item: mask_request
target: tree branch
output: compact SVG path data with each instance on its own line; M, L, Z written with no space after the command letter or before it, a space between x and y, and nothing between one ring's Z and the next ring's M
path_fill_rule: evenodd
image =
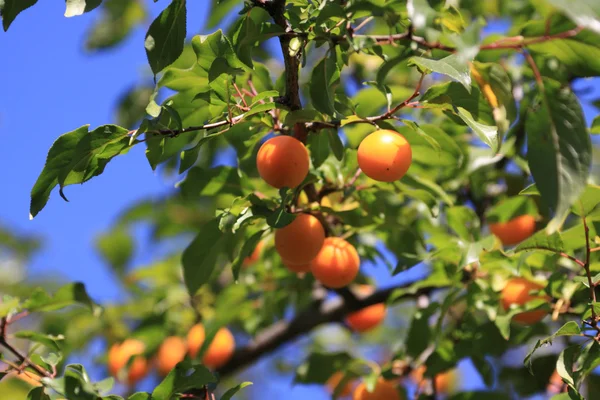
M395 290L409 287L410 284L380 290L367 297L355 301L347 302L341 298L326 303L316 302L300 313L291 321L279 321L256 336L254 341L247 346L237 350L227 364L217 370L221 376L228 375L253 363L263 356L277 349L285 344L323 324L342 321L349 314L375 304L385 302ZM425 287L413 293L405 294L399 298L405 299L417 297L432 292L436 287Z

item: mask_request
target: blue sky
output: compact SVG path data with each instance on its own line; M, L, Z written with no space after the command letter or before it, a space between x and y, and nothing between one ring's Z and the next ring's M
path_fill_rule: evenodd
M85 52L83 44L90 25L98 16L98 12L68 19L63 17L64 2L43 1L19 15L7 33L0 33L0 53L2 57L0 88L0 169L3 175L0 223L24 233L33 233L44 238L44 247L30 266L29 276L44 274L85 282L91 295L102 303L119 297L119 289L93 249L93 238L108 228L123 208L142 198L157 197L172 189L173 183L153 173L144 156L144 148L140 145L126 155L114 159L102 175L83 185L67 187L66 194L70 201L66 203L54 191L46 208L34 220L28 221L29 193L44 164L48 149L58 136L85 124L96 126L114 121L115 100L129 87L149 74L143 45L145 30L141 27L122 45L110 51L90 54ZM297 387L291 392L287 378L272 381L268 390L273 396L285 394L292 399L310 396L314 400L327 398L321 389ZM190 1L188 8L188 32L209 33L200 31L206 16L206 1ZM154 17L165 7L164 2L147 2ZM593 91L582 98L589 99L600 97L600 85L591 85ZM137 259L138 263L153 258L152 248L147 248L150 252ZM584 102L588 122L595 114L591 107ZM382 266L376 274L378 278L388 277ZM405 280L409 276L403 275L395 279ZM262 370L263 366L258 366L253 373ZM588 81L577 85L590 86Z

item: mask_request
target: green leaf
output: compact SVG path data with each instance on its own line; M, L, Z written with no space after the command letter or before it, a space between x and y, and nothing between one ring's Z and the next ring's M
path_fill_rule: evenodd
M576 391L575 381L573 375L576 360L580 352L580 346L576 344L568 347L563 350L560 354L556 366L556 370L565 383L567 383L570 387ZM574 398L583 400L583 397L579 396L575 396Z
M436 152L441 153L441 146L437 140L422 129L419 124L415 122L410 120L402 119L401 121L408 127L410 128L422 137Z
M433 303L426 308L422 309L417 309L414 315L407 335L406 342L405 341L407 354L413 357L419 357L422 352L429 346L434 336L429 325L429 318L438 310L439 304Z
M290 213L286 209L286 207L293 196L293 191L286 188L281 188L279 191L281 198L280 204L277 209L267 216L267 224L273 228L282 228L288 225L293 222L296 216Z
M522 251L541 250L547 250L556 253L564 252L564 246L560 232L555 232L549 235L545 230L541 230L519 244L514 250L515 254Z
M600 134L600 115L598 116L596 116L593 121L590 128L590 133L595 134Z
M565 336L569 336L578 335L581 333L581 329L577 323L573 321L569 321L560 328L552 335L542 340L538 340L535 345L530 351L527 355L524 360L524 364L531 370L532 361L532 357L535 351L544 346L548 344L552 344L556 337Z
M151 400L151 395L147 393L143 392L137 392L139 393L135 393L129 397L128 396L128 400Z
M242 195L242 184L239 176L235 168L222 166L220 167L206 169L201 167L194 167L188 171L186 179L176 185L180 190L182 195L187 198L195 198L203 196L214 196L225 193L237 195Z
M227 66L233 70L243 69L248 71L248 67L240 61L234 51L231 43L225 34L220 30L219 30L209 35L201 36L195 36L192 40L192 47L197 57L197 62L201 69L209 73L214 61L218 58L225 59Z
M555 231L563 221L573 203L578 199L585 189L591 163L591 141L586 129L585 120L582 109L576 96L567 88L562 88L558 82L546 79L544 83L545 90L540 91L537 96L537 104L534 111L527 114L526 125L528 144L527 160L543 202L556 214L548 226L548 231Z
M455 55L451 55L439 60L428 59L421 57L412 57L410 60L410 64L418 66L423 72L432 71L446 75L454 79L462 84L469 93L471 90L471 77L468 63Z
M118 276L123 276L123 275L133 256L134 248L135 245L133 237L123 228L117 228L109 232L100 236L96 240L96 248L100 255L111 267Z
M448 226L452 229L463 239L469 242L475 242L479 240L480 224L479 218L473 210L466 206L455 206L450 208L446 211L446 215Z
M145 39L145 47L148 60L151 68L155 76L166 67L173 63L181 54L183 51L186 34L186 0L172 0L171 4L164 10L160 14L153 22L150 26Z
M501 134L496 126L491 126L480 123L475 120L470 112L461 107L457 107L458 116L470 127L477 136L495 152L499 153L502 140Z
M30 218L35 217L45 206L54 187L60 185L61 196L66 199L61 191L65 186L83 183L95 176L99 176L112 158L129 150L128 129L113 125L104 125L88 133L88 124L74 131L65 134L58 138L51 147L44 167L31 192Z
M60 351L60 348L57 342L65 338L61 336L48 335L32 331L23 330L15 333L15 337L39 343L45 346L50 350L56 351Z
M320 352L312 352L308 357L297 369L294 381L302 384L314 383L323 384L336 372L343 371L351 361L352 359L351 355L346 352L334 352L330 353Z
M87 34L86 45L86 49L91 50L108 49L120 43L131 34L134 29L144 21L147 15L144 3L137 0L104 0L101 17L93 24ZM129 123L122 125L130 127ZM148 104L147 100L144 107Z
M327 129L327 133L329 141L329 145L334 155L338 161L342 161L344 154L344 146L339 135L337 131L332 129Z
M320 131L309 135L308 138L307 143L310 150L310 154L312 162L314 168L318 168L323 164L330 154L329 135L327 132Z
M52 311L67 307L71 305L78 304L85 306L96 314L100 309L89 296L83 283L76 282L64 285L60 288L52 295L47 294L43 289L39 288L33 291L30 297L24 302L23 307L31 312L43 312Z
M4 0L4 5L0 8L2 18L3 26L5 33L16 17L24 10L36 4L38 0Z
M567 75L584 77L597 76L600 72L600 32L595 33L590 30L584 30L574 36L567 38L541 42L528 45L528 49L535 55L539 54L547 59L557 61L564 65ZM541 20L532 21L524 25L521 34L527 38L547 35L557 35L575 28L575 26L572 22L561 16L557 15L552 17L551 24L549 24L549 31L546 30L546 22ZM576 7L572 9L580 12Z
M563 12L578 25L589 29L600 34L600 4L592 0L547 0L550 4Z
M45 388L43 387L37 387L32 389L31 390L27 396L27 400L51 400L50 396L45 393Z
M331 54L320 61L313 69L309 86L309 92L314 108L323 113L332 116L336 115L334 104L335 89L339 83L340 77L340 71L336 61L335 50L330 50Z
M233 398L240 390L248 386L252 385L252 382L243 382L232 388L228 390L221 396L221 400L229 400Z
M88 12L94 9L99 6L102 2L102 0L66 0L66 8L64 16L67 17L71 17L81 15L86 12Z
M187 360L177 364L154 390L151 397L154 400L170 400L175 394L187 391L191 389L199 389L206 385L217 381L213 374L205 367L201 365L193 365Z
M519 216L526 215L536 215L535 203L527 196L515 196L500 202L486 213L486 221L489 223L505 223Z
M238 255L232 264L232 268L234 280L238 281L239 273L240 269L245 259L251 255L261 240L263 235L265 231L263 230L255 233L246 240L243 245Z
M211 29L218 25L232 10L234 7L239 5L239 0L211 0L210 10L207 14L209 19L206 22L206 28Z
M201 227L196 237L184 251L182 257L182 261L184 280L189 293L192 297L196 293L201 286L208 282L217 265L219 257L224 250L226 243L231 238L231 234L219 231L219 219L213 219Z

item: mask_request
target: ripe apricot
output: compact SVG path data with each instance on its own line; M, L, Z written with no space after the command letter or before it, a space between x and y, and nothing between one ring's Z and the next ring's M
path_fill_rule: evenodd
M300 265L307 264L316 257L324 243L325 237L325 232L319 220L313 216L308 214L299 214L292 223L275 231L275 247L280 256L287 264Z
M149 370L148 363L145 357L142 356L145 350L145 344L137 339L128 339L119 344L115 344L110 348L108 356L108 368L111 375L117 379L119 379L119 371L128 365L127 383L132 385L145 377ZM129 363L130 358L134 359Z
M358 165L367 176L375 180L385 182L392 182L400 179L407 173L412 161L412 153L411 146L401 134L391 130L379 130L372 133L362 140L358 149Z
M505 310L508 310L512 304L522 305L535 299L548 299L548 296L539 296L531 295L530 292L534 290L539 290L543 288L543 286L537 283L528 280L524 278L511 278L506 284L501 294L501 299L502 305ZM522 324L527 325L535 324L543 319L547 313L545 310L534 310L521 313L514 316L513 320Z
M218 330L211 343L206 350L202 359L203 364L209 368L215 369L225 364L231 357L235 349L235 340L232 334L227 328L223 327ZM197 324L188 332L188 350L191 357L195 358L203 343L205 338L205 333L204 328L201 324Z
M547 392L550 394L558 394L562 392L565 392L567 387L565 383L563 381L557 370L554 370L554 371L550 378L549 377L549 382L547 388Z
M531 236L535 231L535 218L530 215L521 215L509 221L501 223L490 223L489 226L491 232L500 239L503 244L508 246L517 244Z
M386 312L386 306L382 302L365 308L356 312L352 313L346 318L346 322L351 329L357 332L364 332L372 329L379 325L385 318ZM370 295L374 290L373 288L367 285L360 285L357 289L358 292L363 295Z
M172 336L165 339L158 350L157 357L157 367L160 375L165 376L180 362L184 359L187 351L186 342L181 338L176 336Z
M297 273L305 273L310 272L311 265L309 264L311 263L295 265L297 264L291 264L283 259L283 263L286 268L292 272Z
M359 272L360 260L358 253L352 244L341 238L335 237L328 237L325 240L321 249L315 258L311 261L311 271L317 280L318 280L326 286L333 288L341 288L351 283Z
M434 382L437 394L448 393L456 386L457 376L456 370L449 370L435 375ZM412 371L410 375L411 379L419 386L425 384L424 379L425 379L424 375L427 368L423 365L422 365Z
M333 394L340 383L344 377L344 373L337 371L327 380L326 385L329 392ZM352 392L352 381L347 381L344 386L341 390L338 395L340 397L344 397L349 396Z
M295 188L304 180L308 173L309 169L309 153L303 143L291 136L285 136L281 135L272 138L266 141L260 148L257 155L257 165L258 171L263 180L275 188L280 188L284 187Z
M401 397L393 383L385 380L383 378L379 378L373 391L374 392L369 393L366 388L365 383L361 383L355 390L353 394L353 400L401 400Z
M246 257L243 262L243 267L247 267L253 264L259 260L263 249L264 247L264 242L260 240L256 246L250 256Z

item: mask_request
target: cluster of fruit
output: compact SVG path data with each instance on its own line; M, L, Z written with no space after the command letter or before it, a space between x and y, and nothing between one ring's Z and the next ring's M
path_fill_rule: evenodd
M342 238L336 237L325 237L325 231L319 220L315 216L308 214L299 214L292 223L275 231L275 247L286 267L295 273L310 272L324 285L330 288L339 288L349 285L355 278L359 271L360 259L354 246ZM258 172L264 181L275 188L294 188L301 184L308 174L310 161L308 151L304 144L293 137L280 135L267 140L260 148L257 157ZM412 159L411 147L404 137L396 132L388 130L378 130L365 138L360 144L357 155L359 167L366 175L375 180L385 182L391 182L402 178L409 169Z
M172 336L165 339L160 346L153 362L149 362L144 356L147 347L142 341L135 339L129 339L111 346L108 355L108 365L109 373L117 379L133 385L148 374L152 365L155 365L160 375L165 376L180 362L188 355L193 359L196 357L206 338L204 326L196 323L189 331L185 340L177 336ZM202 362L206 367L215 369L225 364L231 357L235 348L235 339L229 330L224 327L218 330L202 357ZM121 372L127 367L126 376L122 376Z

